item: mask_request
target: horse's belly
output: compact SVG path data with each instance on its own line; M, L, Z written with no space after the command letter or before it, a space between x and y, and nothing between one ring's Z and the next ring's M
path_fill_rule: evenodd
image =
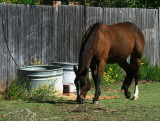
M117 58L108 58L106 62L110 64L117 63L123 59Z
M109 52L108 54L107 63L118 63L118 62L126 60L131 54L133 52L133 48L132 44L128 44L124 45L122 43L120 47L120 45L118 46L112 47Z
M106 62L112 64L113 63L117 63L121 61L126 60L129 56L131 54L127 53L129 54L125 53L127 54L122 54L118 53L120 54L109 54Z

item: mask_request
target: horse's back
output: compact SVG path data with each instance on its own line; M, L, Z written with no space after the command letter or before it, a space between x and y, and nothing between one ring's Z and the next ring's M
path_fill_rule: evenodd
M129 40L132 40L133 39L134 43L135 41L133 51L132 53L137 55L137 57L141 58L144 48L145 41L144 36L142 32L138 26L131 22L126 22L122 23L119 23L123 25L123 23L126 28L127 33L129 33L128 36L132 38L132 39Z
M123 23L119 23L112 25L108 26L110 30L111 30L114 35L114 33L119 37L120 35L121 37L123 33L124 34L128 36L133 37L133 39L138 39L136 38L138 35L140 40L138 41L144 41L144 36L140 29L138 29L140 28L133 23L131 22L121 22Z
M108 61L112 63L112 61L116 61L125 59L135 51L135 52L138 56L142 56L142 54L144 47L144 38L143 34L140 30L134 23L128 22L122 22L124 23L120 23L113 25L108 26L111 32L112 39L110 40L111 42L111 48L108 55Z
M142 56L142 54L144 47L144 38L143 34L137 26L133 23L129 22L125 22L112 25L106 25L100 22L101 23L96 23L90 26L86 32L82 42L81 49L81 54L82 56L83 52L90 54L91 53L95 55L96 57L106 59L108 63L116 63L119 61L124 60L130 56L133 52L140 57ZM89 55L85 54L84 53L85 57Z

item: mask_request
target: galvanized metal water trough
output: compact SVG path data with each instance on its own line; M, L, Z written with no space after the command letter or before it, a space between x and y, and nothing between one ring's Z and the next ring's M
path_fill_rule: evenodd
M49 66L40 65L36 66L30 66L22 67L19 69L18 70L18 75L20 80L24 85L25 83L27 88L30 92L31 91L35 89L37 89L43 85L47 85L48 86L52 85L57 91L58 89L58 92L62 93L63 91L63 86L62 82L63 78L63 69L62 67L54 66Z

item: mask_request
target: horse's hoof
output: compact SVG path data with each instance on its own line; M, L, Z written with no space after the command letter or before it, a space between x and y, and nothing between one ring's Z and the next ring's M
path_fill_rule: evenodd
M130 92L126 92L125 95L128 100L131 96L131 93Z
M138 100L138 97L134 96L133 99L134 100Z
M97 105L99 102L100 101L92 101L94 102L92 103Z
M79 99L77 100L78 104L84 104L84 99Z

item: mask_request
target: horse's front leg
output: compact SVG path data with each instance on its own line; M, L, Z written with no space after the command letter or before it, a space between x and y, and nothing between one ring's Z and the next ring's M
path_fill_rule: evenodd
M101 77L100 75L96 75L96 79L94 80L95 86L95 94L93 100L93 104L98 104L99 102L99 97L101 93L100 87Z
M93 100L93 104L98 104L99 102L99 97L101 93L100 89L101 75L103 74L105 62L101 62L100 64L93 64L92 62L91 67L92 76L94 81L95 87L95 94Z

